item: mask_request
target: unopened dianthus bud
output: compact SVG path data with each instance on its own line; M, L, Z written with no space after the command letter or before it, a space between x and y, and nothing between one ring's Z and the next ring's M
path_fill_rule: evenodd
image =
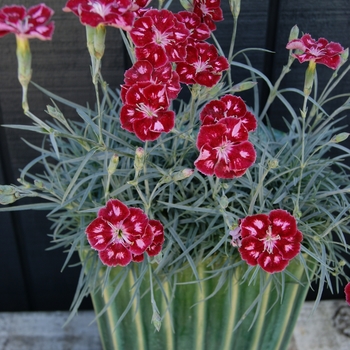
M1 185L0 188L0 202L2 205L6 205L14 202L18 199L16 195L17 191L17 189L13 186L5 185Z
M161 319L160 315L158 311L154 306L153 308L153 312L152 319L151 321L154 326L155 327L157 331L159 331L161 327Z
M346 140L350 134L346 132L342 132L342 133L336 135L332 138L332 142L338 143L342 142Z
M34 184L36 187L41 189L44 188L44 183L40 180L34 180Z
M346 49L342 52L340 56L342 61L342 65L343 64L348 60L349 52L349 48Z
M56 119L60 121L65 121L65 119L62 113L57 107L58 106L52 107L54 106L47 105L47 110L46 112L51 116Z
M268 165L269 169L274 169L278 167L279 165L279 161L276 159L274 158L268 161Z
M185 179L189 177L193 174L194 170L186 168L178 172L174 173L173 177L173 181L180 181Z
M291 30L290 33L289 38L289 42L293 40L298 39L299 33L299 29L297 25L294 25Z
M112 158L110 160L108 167L108 174L112 175L116 171L117 165L118 167L119 158L117 154L113 154Z
M246 82L240 83L233 86L230 90L230 92L234 93L235 92L239 92L248 90L254 87L257 83L258 82L248 81Z
M13 203L19 199L28 196L32 197L36 195L34 192L29 191L25 190L21 190L21 189L15 186L7 185L0 185L0 204L5 205L7 205Z
M229 1L230 7L231 12L235 19L237 19L239 15L241 6L241 0L231 0Z
M142 147L138 147L135 152L134 167L134 169L138 172L142 170L144 165L145 157L145 152L143 148Z
M220 204L221 208L226 209L228 207L229 201L226 195L223 195L220 199Z

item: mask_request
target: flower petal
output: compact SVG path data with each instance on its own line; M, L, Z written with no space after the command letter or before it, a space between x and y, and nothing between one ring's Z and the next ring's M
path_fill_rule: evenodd
M100 251L105 249L110 243L113 237L113 230L106 220L100 217L98 217L89 224L85 231L87 236L88 241L93 248Z
M105 265L113 267L118 266L116 265L124 266L128 265L131 261L132 259L132 255L130 251L121 244L116 243L112 243L114 244L109 245L106 249L99 252L99 256L101 260Z

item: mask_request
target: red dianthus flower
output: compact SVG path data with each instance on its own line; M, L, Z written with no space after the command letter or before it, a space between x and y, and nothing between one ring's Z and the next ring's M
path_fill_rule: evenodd
M123 29L127 31L130 31L135 19L135 14L133 10L140 8L130 0L68 0L63 10L67 12L72 12L79 17L82 24L91 26L92 27L96 27L101 24L107 26L111 26Z
M44 4L38 4L27 9L23 6L13 5L4 7L0 9L0 37L1 37L9 33L13 33L17 36L23 38L36 38L42 40L50 40L52 37L54 29L54 22L49 22L53 14L55 12Z
M255 161L256 157L256 153L252 144L248 141L248 133L242 122L236 118L231 117L222 119L217 124L201 126L197 138L197 147L200 151L200 155L194 163L198 170L206 175L215 175L220 178L232 178L242 176L246 171Z
M170 62L168 62L164 65L156 69L152 65L149 61L142 60L144 61L136 61L133 66L124 73L124 80L125 84L122 85L121 94L123 102L125 102L125 96L129 88L133 85L139 83L143 83L145 87L149 84L159 84L164 86L166 91L167 97L170 99L175 99L178 95L181 89L179 81L179 77L177 73L173 70Z
M350 282L348 282L344 289L345 297L346 297L346 301L350 306Z
M242 98L232 95L225 95L219 100L213 100L206 104L202 110L200 114L200 119L203 125L208 125L217 123L220 120L227 117L234 117L241 120L244 126L248 132L255 130L257 126L257 122L254 116L251 112L247 111L247 107Z
M206 42L193 42L192 44L187 46L187 53L186 60L177 64L176 70L180 78L180 82L187 84L194 84L196 83L207 87L211 87L218 83L221 77L223 71L227 70L229 68L229 64L226 58L222 56L219 56L215 46Z
M135 53L137 60L149 60L155 68L162 66L168 61L172 62L176 62L184 60L186 55L185 47L187 43L187 39L190 33L184 24L178 21L173 13L164 9L160 10L152 9L144 13L142 17L136 20L130 34L136 48Z
M193 12L197 14L202 20L203 22L207 24L211 31L213 31L217 28L214 22L223 20L223 13L220 7L220 0L193 0Z
M154 231L153 226L149 225L149 221L147 216L141 209L135 208L129 208L124 204L118 200L109 200L105 207L101 208L98 213L98 217L90 223L86 229L87 238L91 246L99 252L99 257L104 264L110 266L116 266L118 265L125 266L131 262L133 255L139 256L146 251L151 245L154 239Z
M286 211L279 209L270 211L269 215L263 214L248 216L240 221L240 244L239 251L243 260L244 260L250 265L260 265L262 269L270 273L279 272L286 268L290 260L294 258L300 251L302 238L302 233L298 230L295 218Z
M317 63L323 64L332 69L337 69L341 63L341 59L340 55L344 52L344 48L338 43L330 42L323 38L319 38L316 42L309 34L304 34L300 39L296 39L292 40L287 44L286 48L290 50L300 50L304 52L300 53L294 53L293 56L298 59L300 63L308 61L313 61Z
M143 141L155 141L160 135L163 132L167 133L174 127L175 121L175 115L174 111L168 110L169 104L169 100L166 91L166 86L158 84L141 83L143 82L132 85L125 94L125 103L122 108L120 114L120 120L122 128L130 132L135 133L138 138Z

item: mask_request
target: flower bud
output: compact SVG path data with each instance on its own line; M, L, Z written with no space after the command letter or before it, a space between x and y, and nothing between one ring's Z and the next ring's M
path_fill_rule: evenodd
M233 86L230 90L231 93L245 91L250 89L254 87L257 83L258 82L248 81L246 82L240 83Z
M194 170L186 168L178 172L174 173L173 177L173 181L180 181L185 179L189 177L193 174Z
M116 171L117 165L118 167L119 158L117 154L113 154L112 158L110 160L108 167L108 174L112 175Z
M241 6L241 0L230 0L229 3L231 12L235 19L237 19L239 15Z
M343 64L348 60L349 52L349 48L346 49L342 52L340 56L342 61L342 65Z
M38 188L43 189L44 187L44 183L40 180L34 180L34 185Z
M151 321L154 326L155 327L157 331L159 331L161 327L161 318L159 313L156 309L156 308L153 307L153 312L152 319Z
M288 42L292 41L293 40L298 39L299 33L299 29L297 25L294 25L291 30L290 33Z
M278 167L279 166L279 162L278 160L274 158L275 159L272 159L268 161L268 165L269 169L274 169Z
M339 262L339 266L342 267L346 265L346 264L345 260L340 260Z
M145 157L145 152L143 148L142 147L138 147L135 152L134 167L134 169L138 172L142 170L144 165Z
M19 190L16 186L2 185L0 187L0 204L5 205L10 204L15 202L23 196Z
M350 134L346 132L342 132L342 133L336 135L332 138L332 142L338 143L342 142L346 140Z
M65 122L65 119L62 113L57 107L58 106L52 107L54 106L47 105L47 110L46 112L52 117L62 122Z
M223 195L220 199L220 204L221 208L226 209L228 207L229 201L226 195Z

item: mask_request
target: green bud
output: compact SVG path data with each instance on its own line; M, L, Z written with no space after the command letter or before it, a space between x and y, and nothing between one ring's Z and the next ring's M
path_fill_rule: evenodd
M278 160L274 158L275 159L272 159L268 161L268 165L269 169L274 169L278 167L279 166L279 162Z
M342 65L348 60L349 54L349 48L346 49L342 52L340 56L341 58Z
M34 185L38 188L43 189L44 187L44 183L40 180L34 180Z
M117 165L118 167L119 158L117 154L113 154L112 158L110 160L108 167L108 174L112 175L116 171Z
M231 0L229 1L230 7L231 12L235 19L237 19L239 15L241 6L241 0Z
M36 195L35 192L34 192L23 190L15 186L5 185L0 185L0 204L5 205L7 205L13 203L19 199L27 196L32 197Z
M316 242L320 242L320 240L319 236L313 236L314 241Z
M220 199L220 206L224 209L226 209L228 207L229 201L226 195L223 195Z
M244 82L234 85L230 90L230 92L234 93L235 92L239 92L251 89L252 88L256 85L257 85L257 82L249 81L245 82Z
M336 135L332 138L332 142L338 143L342 142L346 140L350 134L346 132L342 132L342 133Z
M291 41L297 39L298 39L299 33L299 29L297 25L294 25L291 30L290 33L289 37L289 41Z
M65 122L65 119L62 113L58 108L57 106L53 107L54 106L47 105L47 110L46 112L52 117L62 122Z
M145 157L146 156L145 153L144 149L142 147L138 147L135 152L134 167L134 168L137 172L142 171L144 165Z
M161 318L159 313L154 307L151 323L152 321L152 323L158 332L160 330L161 326Z
M185 179L189 177L193 174L194 170L187 168L173 174L173 181L180 181Z
M340 260L339 262L339 266L341 266L342 267L346 265L346 262L344 260Z

